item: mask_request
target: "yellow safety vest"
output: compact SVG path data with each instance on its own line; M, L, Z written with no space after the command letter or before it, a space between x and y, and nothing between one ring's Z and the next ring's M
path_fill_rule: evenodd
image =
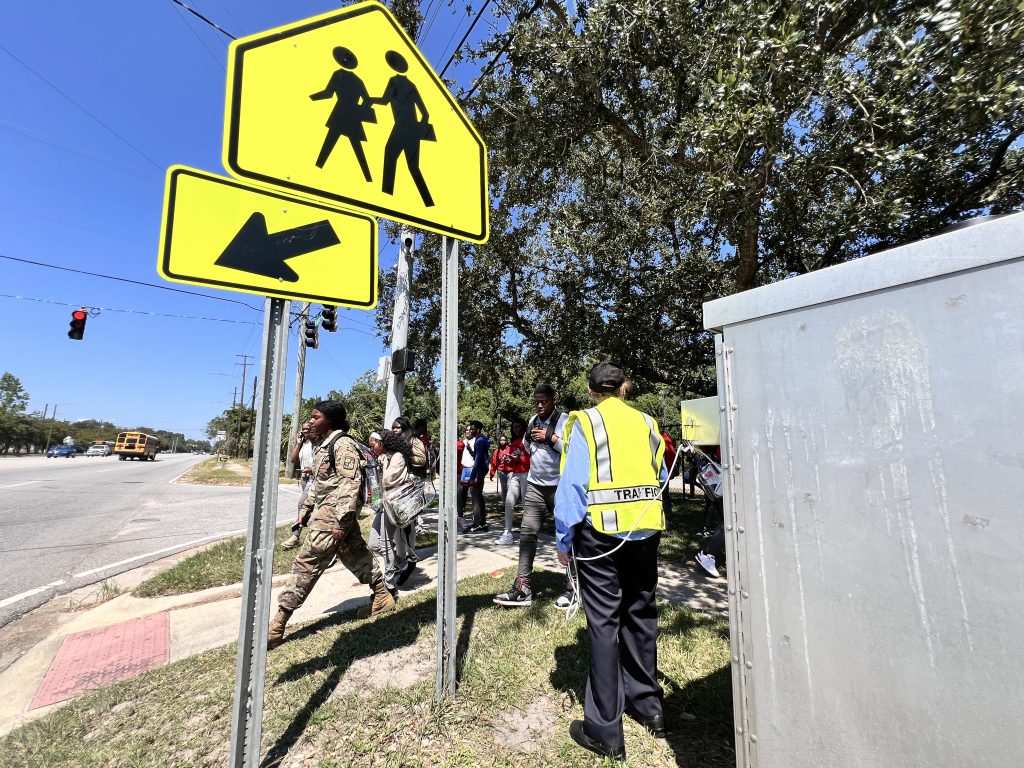
M655 420L650 416L627 405L617 397L609 397L591 409L571 412L566 425L564 438L571 439L574 424L578 422L589 447L590 473L587 496L588 514L592 528L606 534L617 534L637 530L664 530L666 525L662 503L658 496L665 445ZM568 443L562 453L563 469L568 450Z

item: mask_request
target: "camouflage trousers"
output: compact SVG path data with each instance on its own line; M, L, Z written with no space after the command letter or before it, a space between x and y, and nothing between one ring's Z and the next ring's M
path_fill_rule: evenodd
M288 586L281 594L278 601L280 607L292 612L302 605L323 573L332 563L335 557L364 584L375 584L382 576L379 557L370 551L362 536L354 513L343 527L343 537L336 542L329 531L310 530L294 561Z

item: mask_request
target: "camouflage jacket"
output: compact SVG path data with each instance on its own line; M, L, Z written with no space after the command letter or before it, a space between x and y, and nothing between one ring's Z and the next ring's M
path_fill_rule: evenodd
M310 512L309 523L310 530L328 532L335 528L342 528L342 520L348 516L357 513L361 506L362 458L353 440L349 439L339 430L335 430L325 437L315 451L313 461L313 479L302 508L303 514ZM333 474L327 448L336 436L340 436L330 447L335 457Z

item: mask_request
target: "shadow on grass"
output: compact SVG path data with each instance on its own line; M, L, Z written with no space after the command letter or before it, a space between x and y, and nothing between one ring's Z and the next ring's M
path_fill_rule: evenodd
M291 666L276 678L275 684L292 682L313 674L328 672L327 677L305 703L295 709L294 718L267 753L260 766L266 768L279 764L298 741L319 708L329 701L345 673L356 661L415 644L423 627L436 624L436 601L427 600L367 622L340 635L325 655ZM492 596L471 594L457 598L457 617L462 618L462 626L456 641L456 681L461 680L463 663L477 611L493 608ZM354 623L352 612L346 612L322 618L289 635L288 642L299 640L333 627Z
M685 768L730 768L736 765L733 743L733 722L731 672L727 664L700 678L681 684L658 668L658 678L664 689L663 711L668 731L666 742L674 757L676 765ZM556 647L554 655L555 664L549 678L552 686L572 699L582 708L590 662L590 650L587 629L578 628L575 643ZM677 633L685 636L697 630L714 632L728 640L728 625L722 629L722 621L694 611L680 611L667 623L660 626L659 635Z

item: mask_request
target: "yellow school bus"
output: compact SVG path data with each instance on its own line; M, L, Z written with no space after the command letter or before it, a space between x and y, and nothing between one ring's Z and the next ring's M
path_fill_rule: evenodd
M113 452L122 461L132 458L155 460L155 456L159 452L160 444L159 438L139 432L123 432L118 435Z

